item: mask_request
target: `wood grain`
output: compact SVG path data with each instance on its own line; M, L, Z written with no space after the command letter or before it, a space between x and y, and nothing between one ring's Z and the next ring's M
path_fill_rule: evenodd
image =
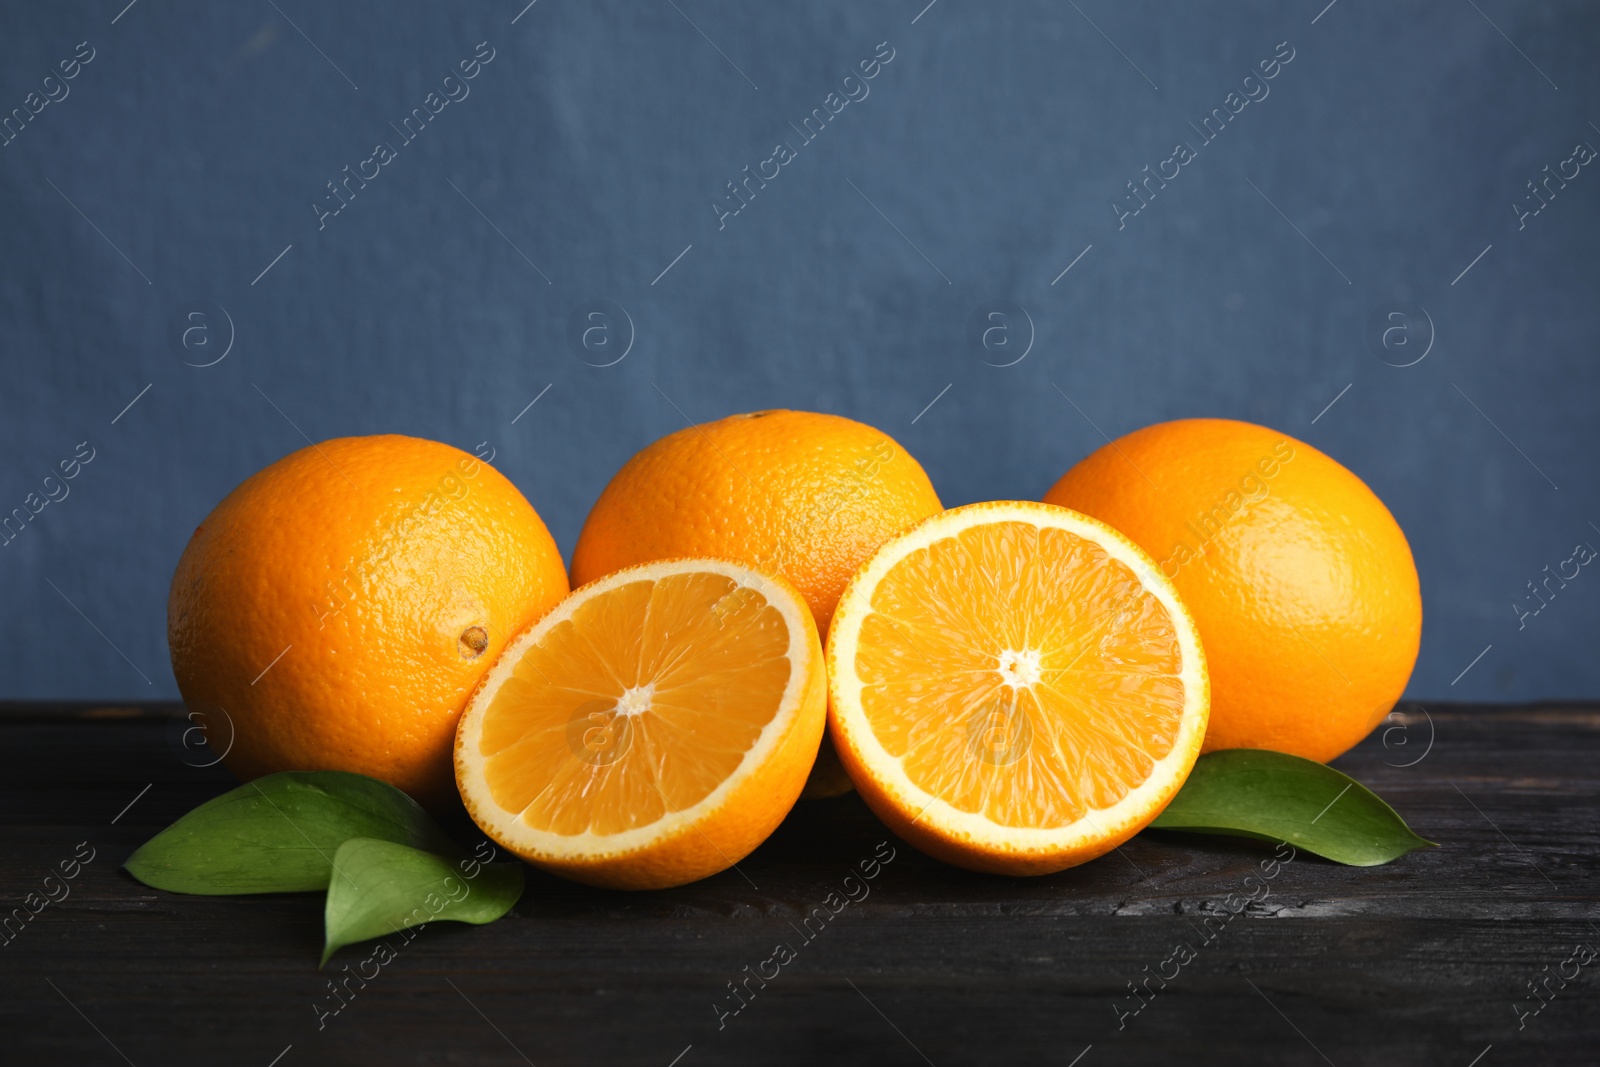
M328 982L359 974L368 949L346 948L319 974L320 897L201 898L165 894L137 884L117 865L161 826L233 784L227 773L181 745L182 708L0 704L0 904L17 909L83 841L96 852L60 903L51 903L0 944L2 1061L53 1064L309 1063L668 1064L869 1062L875 1064L1133 1064L1181 1062L1363 1064L1593 1064L1600 1021L1592 963L1519 1025L1518 1012L1538 1007L1526 984L1556 972L1578 944L1600 945L1595 873L1599 862L1600 708L1413 706L1337 764L1390 801L1419 833L1443 845L1376 869L1343 868L1303 854L1281 868L1257 903L1239 905L1269 848L1237 840L1146 832L1113 855L1056 876L1010 881L938 865L891 837L854 796L803 805L739 870L679 889L638 895L590 890L530 871L526 896L505 920L481 929L445 923L393 942L398 954L334 1013ZM781 942L794 958L738 1007L727 986L761 970ZM847 878L887 840L894 857L842 908ZM1128 986L1165 969L1181 944L1194 956L1141 1002ZM458 812L449 826L468 845L482 838Z

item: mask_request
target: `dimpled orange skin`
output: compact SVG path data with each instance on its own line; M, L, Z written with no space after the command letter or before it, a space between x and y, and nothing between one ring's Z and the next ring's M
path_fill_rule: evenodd
M431 804L455 798L451 757L456 723L477 682L508 642L570 591L559 552L541 519L520 492L494 468L447 444L397 435L333 439L286 456L241 483L197 528L175 569L169 601L168 633L174 673L187 706L205 718L208 739L240 780L284 770L344 770L380 778Z
M1223 419L1185 419L1148 426L1101 448L1068 471L1043 498L1098 518L1129 536L1160 563L1195 616L1213 681L1211 716L1203 751L1240 747L1272 749L1326 762L1355 746L1386 716L1403 692L1418 655L1422 616L1418 577L1407 539L1386 507L1356 475L1325 454L1287 435L1259 425Z
M574 551L571 579L577 587L628 565L676 557L717 557L778 573L802 592L822 634L826 632L841 592L860 565L887 540L943 508L923 468L894 439L874 428L840 416L802 411L774 410L737 415L675 432L642 449L613 477L588 515Z

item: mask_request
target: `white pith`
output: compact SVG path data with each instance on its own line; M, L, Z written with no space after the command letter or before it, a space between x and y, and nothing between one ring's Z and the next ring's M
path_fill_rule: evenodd
M616 714L623 716L641 715L650 710L655 687L653 682L629 688L618 698L615 707Z
M458 784L472 816L493 838L527 858L566 862L607 859L652 845L682 833L695 833L697 825L723 805L730 793L767 761L800 712L805 682L816 668L806 629L810 610L798 595L758 573L731 563L705 559L672 561L632 567L591 583L565 600L507 647L480 685L459 723L455 754ZM760 595L782 615L789 635L790 674L778 708L736 770L696 804L679 812L668 811L651 823L613 834L558 834L532 826L494 800L484 776L486 758L481 751L483 715L526 652L540 642L553 627L570 618L584 602L620 586L687 573L716 573ZM631 687L617 700L618 715L639 714L648 709L654 685Z
M840 743L866 764L896 810L909 821L950 840L1016 855L1061 853L1126 836L1149 820L1151 810L1175 793L1198 754L1208 720L1209 692L1198 635L1191 617L1157 564L1126 537L1097 521L1064 508L1041 503L1007 502L971 505L935 516L878 551L852 580L837 608L830 636L830 673L833 689L832 719ZM1148 777L1107 809L1088 809L1083 817L1067 825L1043 829L1002 825L979 813L963 811L916 785L904 771L902 759L891 755L874 734L861 708L862 683L854 670L859 639L864 621L874 613L870 598L886 574L909 554L974 527L1009 522L1064 530L1091 541L1131 570L1145 589L1165 607L1172 620L1180 649L1185 703L1177 736L1166 756L1155 761ZM996 669L1015 689L1024 672L1023 651L1006 650L999 655Z
M1041 667L1042 653L1037 649L1027 649L1019 651L1007 649L999 654L996 669L1005 684L1015 689L1031 688L1038 683L1042 675Z

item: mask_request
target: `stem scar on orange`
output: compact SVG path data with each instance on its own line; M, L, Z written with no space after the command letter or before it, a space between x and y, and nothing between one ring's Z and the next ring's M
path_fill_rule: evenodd
M196 529L175 570L169 600L168 633L174 673L186 704L204 720L208 738L241 780L282 770L344 770L378 777L424 800L453 799L451 752L455 725L472 690L509 640L557 603L569 590L559 551L540 518L520 492L493 467L446 444L398 435L338 438L297 451L260 471L233 490Z

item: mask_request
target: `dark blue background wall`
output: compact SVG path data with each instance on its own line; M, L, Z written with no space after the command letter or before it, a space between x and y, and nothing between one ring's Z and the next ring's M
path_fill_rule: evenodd
M164 638L167 581L190 530L237 481L313 438L395 431L488 448L545 517L566 553L604 480L641 445L693 421L774 405L835 411L882 426L924 462L946 503L1037 495L1102 440L1158 420L1206 413L1270 423L1353 467L1389 504L1412 539L1427 613L1414 698L1600 696L1600 575L1586 569L1520 630L1513 602L1584 540L1600 546L1596 420L1600 167L1570 161L1579 142L1600 146L1600 8L1580 3L1112 3L670 3L320 4L316 2L104 3L7 6L0 18L0 112L60 97L11 129L0 164L0 508L19 506L85 440L95 457L0 555L0 686L5 697L174 697ZM1197 153L1135 216L1126 183L1162 166L1181 139ZM779 172L736 217L714 209L746 165ZM791 126L847 90L856 96L807 144ZM1528 184L1548 167L1578 173L1535 216ZM348 168L378 174L335 215L327 184ZM1010 347L985 349L973 321L1005 303ZM1190 125L1248 92L1255 95L1209 144ZM610 348L583 348L574 325L594 310L610 315ZM409 144L394 127L447 90L455 96ZM42 80L83 41L94 57L68 82ZM465 85L444 79L483 42L492 59ZM871 82L843 82L860 61L893 51ZM1269 83L1244 82L1260 62L1293 51ZM395 149L387 165L364 164L380 141ZM787 164L764 164L780 141L796 149Z

